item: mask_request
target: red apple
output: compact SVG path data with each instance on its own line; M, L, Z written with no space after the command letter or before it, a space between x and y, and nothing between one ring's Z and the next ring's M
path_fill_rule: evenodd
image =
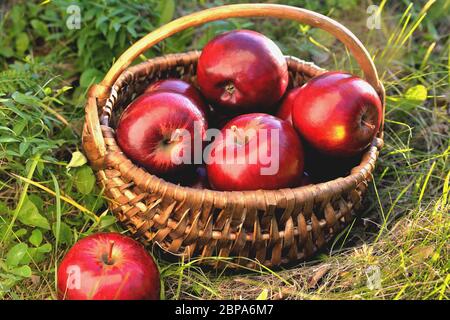
M261 112L266 111L276 103L283 95L288 84L288 72L286 60L281 51L272 40L257 32L248 30L236 30L219 35L208 43L204 48L198 61L197 72L198 83L202 93L213 105L224 113L229 112L237 114L253 111Z
M200 110L207 114L208 108L203 98L198 90L191 84L185 81L179 79L173 78L168 79L160 80L149 85L143 93L148 93L158 91L162 91L178 93L183 95L191 99L197 106Z
M161 176L167 175L169 176L190 168L193 160L194 153L199 149L201 154L202 140L207 128L207 123L203 114L192 100L178 93L157 91L152 93L144 94L134 101L123 113L119 121L116 132L118 145L127 156L136 163L146 168L150 173Z
M146 251L142 245L129 237L116 233L98 233L82 239L75 244L66 255L59 266L57 275L58 299L73 300L155 300L160 298L160 281L158 268L152 258Z
M303 173L303 150L301 141L294 129L288 122L267 114L259 113L238 116L225 125L221 131L221 135L217 136L213 142L205 150L205 160L208 178L212 188L219 190L239 190L276 189L297 186Z
M309 81L298 92L294 102L293 111L293 119L294 125L304 139L320 152L329 155L344 157L352 156L360 153L370 145L380 126L382 115L382 106L379 96L373 87L361 78L341 72L328 72Z
M283 99L281 103L281 105L276 114L277 117L283 120L285 120L292 124L292 110L294 101L297 95L300 90L300 87L296 87L288 91Z

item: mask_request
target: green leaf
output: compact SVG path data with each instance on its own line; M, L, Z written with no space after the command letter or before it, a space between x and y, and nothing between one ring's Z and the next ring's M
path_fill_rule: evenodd
M107 38L108 43L110 48L113 48L114 46L117 33L112 31L108 33Z
M51 252L53 246L49 243L45 243L45 244L36 248L28 248L28 254L22 259L21 264L26 265L30 264L32 262L39 263L45 260L45 257L47 253Z
M24 202L18 214L17 219L22 223L26 225L43 228L43 229L50 230L50 226L48 220L43 216L39 213L38 209L35 204L26 197Z
M9 58L13 56L14 54L14 50L10 47L2 47L0 51L0 55L5 56L3 57Z
M37 248L37 251L41 253L47 253L51 252L52 248L52 245L49 243L47 243Z
M113 33L117 33L120 30L121 26L121 22L119 21L120 20L115 18L111 21L110 26L110 31L112 28L115 32Z
M29 232L24 228L20 228L19 230L15 231L15 237L20 238L26 235Z
M127 23L126 28L128 32L129 33L130 33L133 38L137 38L138 36L137 32L136 31L135 26L137 19L133 19Z
M28 249L28 245L27 244L22 242L22 243L17 244L10 249L7 254L6 259L6 264L10 267L15 267L19 265L19 264L26 254Z
M83 55L85 50L86 50L86 41L87 41L90 34L91 33L85 32L78 37L77 41L78 55L81 56Z
M81 87L86 88L93 84L98 82L102 79L103 75L104 74L100 71L96 69L92 68L88 69L87 69L81 74L80 79L80 85Z
M37 35L45 38L49 33L47 26L45 23L39 20L35 19L33 19L32 21L31 19L31 24Z
M99 227L102 229L106 228L114 224L117 220L114 216L108 215L107 215L100 218Z
M83 153L79 152L80 151L76 151L72 153L72 156L70 161L67 165L66 168L71 168L80 167L87 163L87 160Z
M159 20L159 25L162 25L167 23L173 19L175 10L175 1L173 0L167 0L162 2L161 14Z
M15 123L12 130L13 130L16 135L20 135L23 131L27 125L28 124L28 120L27 119L23 119L16 122Z
M18 276L25 278L27 278L31 277L32 273L32 272L31 268L27 265L26 265L16 268L10 270L11 273Z
M41 242L42 244L43 237L42 232L38 229L34 229L28 241L36 247L40 246Z
M405 94L405 98L409 100L420 101L425 101L427 98L427 89L425 86L421 85L417 85L413 87L412 87L407 90Z
M30 41L28 36L25 32L20 32L16 38L15 45L15 47L16 49L19 54L22 54L28 49Z
M14 92L12 95L13 100L18 103L22 105L33 107L40 107L41 105L41 101L37 98L33 96L23 94L23 93L18 92Z
M10 212L10 210L8 206L5 202L1 201L0 202L0 210L1 214L8 213Z
M93 172L91 168L90 167L85 165L77 170L74 176L75 180L75 184L79 192L86 195L90 193L92 190L94 186L95 182L95 177Z
M13 23L13 27L12 30L14 35L17 34L25 29L26 25L25 14L25 7L20 5L13 5L11 11L11 22Z
M30 145L30 143L25 141L23 142L21 142L19 146L19 153L21 156L26 152Z
M34 204L38 209L38 210L42 212L44 209L44 202L42 198L37 194L30 194L29 196L28 194L28 198L31 202L35 203Z
M0 143L9 143L18 142L19 140L15 138L11 137L0 137Z
M125 32L121 32L119 35L119 45L120 47L124 47L126 42L126 38L127 34Z
M45 256L52 250L52 245L49 243L45 243L44 245L34 248L28 248L28 253L21 262L21 264L26 265L30 264L32 262L39 263L45 260Z
M110 19L107 16L103 15L99 16L101 17L96 18L95 27L98 28L99 28L100 25L108 21Z
M256 299L257 300L267 300L268 298L268 290L266 289L264 289L259 295Z
M52 230L55 237L55 238L59 238L59 243L70 245L72 244L73 240L73 236L71 228L65 223L61 222L59 235L57 235L56 227L56 223L55 222L52 226Z

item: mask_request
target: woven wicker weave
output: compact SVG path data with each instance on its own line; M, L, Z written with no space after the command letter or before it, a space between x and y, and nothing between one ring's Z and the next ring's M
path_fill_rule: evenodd
M176 32L211 21L233 17L267 16L292 19L327 30L344 43L354 55L365 75L366 80L377 90L384 104L384 91L368 53L354 35L340 24L319 14L302 9L282 5L262 4L244 4L219 7L202 11L176 20L149 34L134 45L120 57L102 82L90 89L86 106L86 120L83 132L83 146L92 166L97 170L98 180L104 188L113 212L135 237L145 243L156 243L166 251L186 258L215 256L232 257L234 262L252 267L256 265L247 258L254 259L268 266L275 266L311 256L347 224L351 221L360 204L382 145L382 128L357 167L353 168L350 175L324 183L291 189L225 192L193 189L172 184L152 175L134 164L122 153L115 140L114 129L117 117L125 106L150 83L156 80L171 77L181 78L192 83L196 83L196 64L200 53L196 51L159 57L128 68L132 61L148 48ZM294 57L287 57L291 85L300 85L325 71L311 63L304 62Z

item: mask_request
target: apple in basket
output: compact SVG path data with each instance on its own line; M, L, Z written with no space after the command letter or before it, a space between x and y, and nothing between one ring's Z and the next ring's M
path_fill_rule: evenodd
M58 299L79 300L157 300L160 296L160 281L158 268L152 258L146 251L142 245L129 237L116 233L98 233L79 240L68 252L59 266L57 275Z
M205 150L207 174L211 187L218 190L252 190L263 189L270 190L291 187L299 185L302 177L304 164L302 143L295 130L288 122L267 114L259 113L240 115L233 119L222 128L221 133Z
M178 93L161 91L156 91L142 95L128 106L120 117L116 131L117 142L121 149L131 160L147 169L150 173L160 176L170 176L188 170L194 169L192 165L196 149L201 150L203 138L207 129L207 124L204 114L194 101Z
M343 72L328 72L312 79L302 86L295 98L292 111L293 122L295 127L303 138L314 148L321 153L332 156L347 157L359 154L369 146L379 129L382 117L382 105L378 94L370 84L358 77Z
M198 108L206 114L208 113L208 107L203 98L201 94L195 86L187 82L180 79L170 78L166 79L160 80L150 84L145 90L144 93L148 93L152 92L159 91L173 92L181 94L191 99L195 103Z
M201 91L214 108L220 109L222 113L230 113L239 114L253 112L265 112L277 103L284 93L288 84L288 72L286 60L281 51L273 41L258 32L247 30L235 30L220 35L209 42L203 49L198 61L197 72L198 83Z
M276 114L277 117L283 120L285 120L291 123L292 125L292 110L294 101L301 87L296 87L286 92L285 96L282 101L280 106Z

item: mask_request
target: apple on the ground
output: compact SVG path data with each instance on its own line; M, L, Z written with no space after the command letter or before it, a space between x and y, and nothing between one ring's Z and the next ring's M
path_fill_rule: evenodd
M68 300L158 300L160 295L160 281L158 268L152 258L146 251L142 245L129 237L116 233L97 233L79 240L68 252L59 266L57 276L58 298Z

